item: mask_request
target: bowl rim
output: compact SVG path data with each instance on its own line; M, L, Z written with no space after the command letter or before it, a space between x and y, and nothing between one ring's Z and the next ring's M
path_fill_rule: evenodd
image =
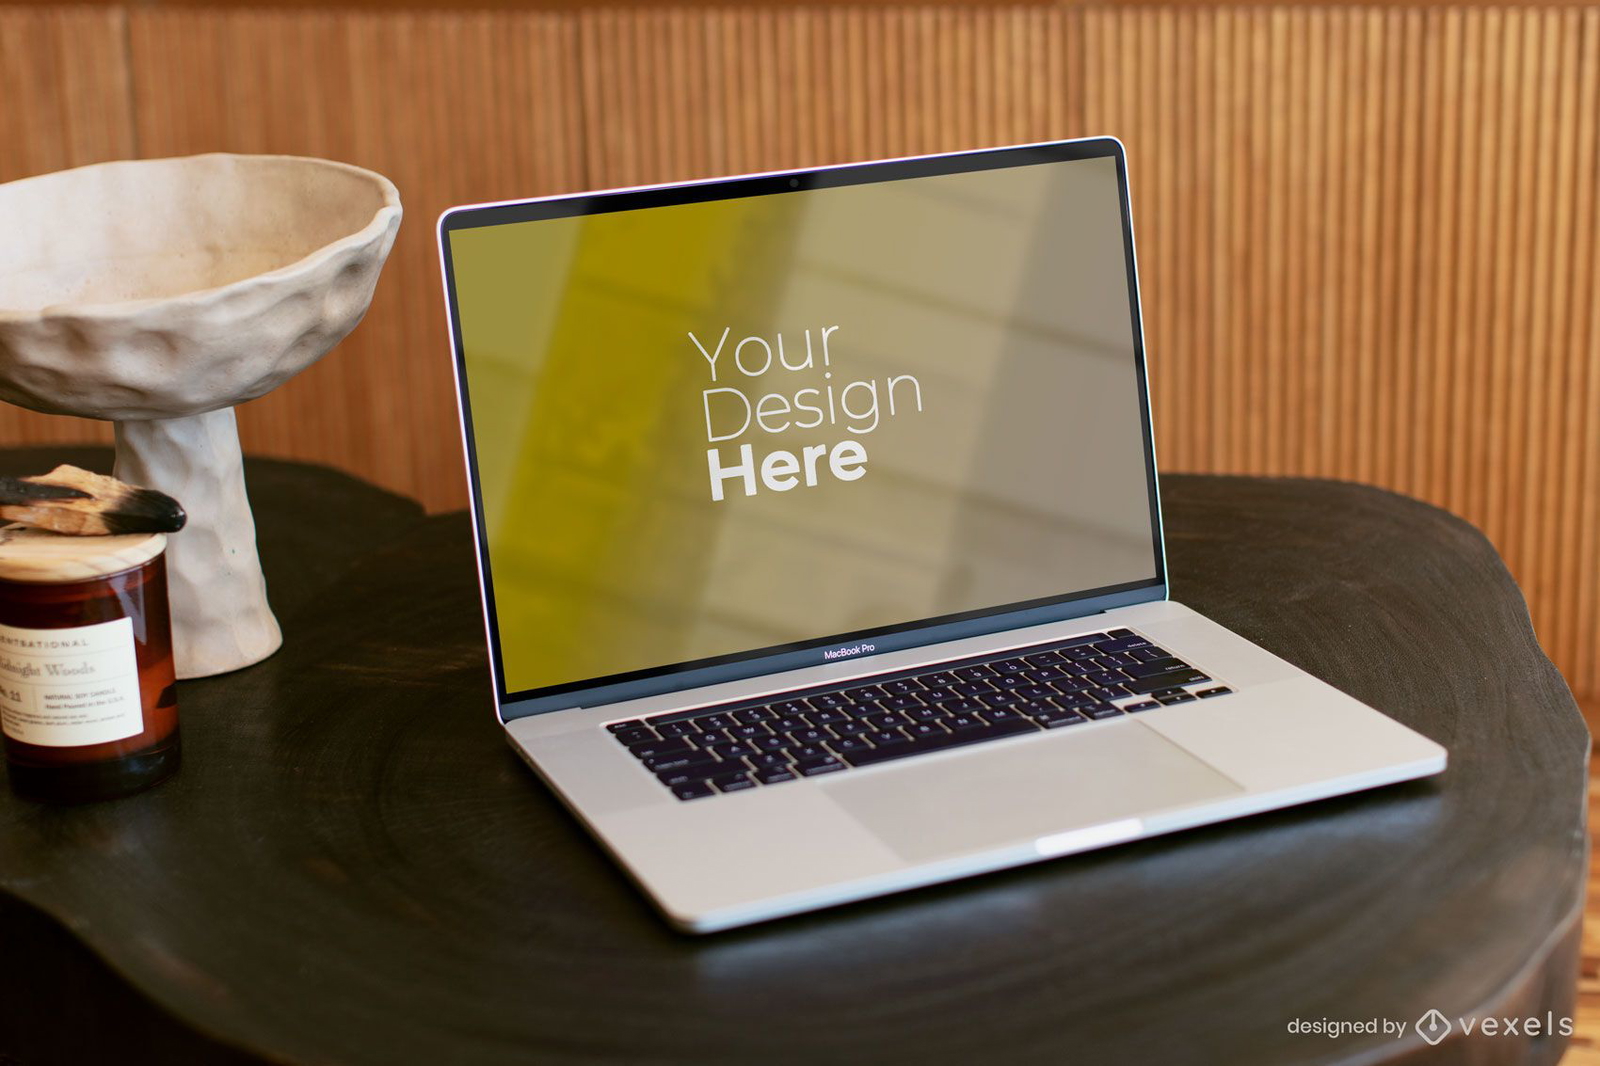
M131 315L157 305L190 302L198 303L272 282L312 268L348 250L367 243L390 226L390 220L404 215L398 190L390 179L375 171L349 163L312 156L269 153L206 152L180 156L108 160L22 178L0 184L0 189L32 182L47 181L69 173L94 169L161 163L175 163L222 158L234 160L283 161L341 170L369 181L381 191L384 200L371 219L359 229L315 249L299 259L279 267L223 284L162 296L116 301L48 304L32 309L8 308L0 304L0 324L63 318L108 319Z

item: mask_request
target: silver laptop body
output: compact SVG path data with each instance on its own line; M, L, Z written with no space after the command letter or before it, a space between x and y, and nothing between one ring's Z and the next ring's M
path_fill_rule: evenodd
M1445 749L1168 597L1124 156L1116 139L1098 138L450 209L438 222L496 706L512 745L679 930L709 932L1442 772Z

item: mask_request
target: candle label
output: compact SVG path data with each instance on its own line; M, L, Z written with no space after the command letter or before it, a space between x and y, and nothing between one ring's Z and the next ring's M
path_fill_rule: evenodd
M144 732L144 725L132 619L125 618L76 628L36 629L0 625L0 725L5 735L23 743L55 747L82 746L118 741Z

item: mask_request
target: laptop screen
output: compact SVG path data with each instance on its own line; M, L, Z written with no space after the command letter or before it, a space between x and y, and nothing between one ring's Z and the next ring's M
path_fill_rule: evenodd
M497 668L502 695L553 693L810 649L813 662L875 650L884 635L1161 583L1145 398L1117 155L1068 158L1018 151L961 156L961 172L894 172L894 164L521 206L521 218L492 208L444 224Z

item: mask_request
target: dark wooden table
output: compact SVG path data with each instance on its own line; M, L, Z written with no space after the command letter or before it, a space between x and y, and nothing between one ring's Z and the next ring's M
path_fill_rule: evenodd
M287 637L277 657L244 672L180 686L186 764L177 779L132 800L55 810L0 797L0 1064L281 1061L360 1064L650 1062L1156 1063L1555 1062L1565 1040L1458 1031L1434 1049L1415 1037L1295 1035L1294 1020L1413 1020L1435 1007L1452 1019L1572 1014L1585 868L1586 731L1568 691L1535 642L1519 592L1482 536L1447 513L1373 489L1324 482L1168 477L1163 484L1175 595L1450 747L1445 777L704 939L672 934L503 743L489 703L465 516L424 517L414 505L327 470L256 461L248 467L272 596ZM43 469L63 454L0 454L0 471Z

